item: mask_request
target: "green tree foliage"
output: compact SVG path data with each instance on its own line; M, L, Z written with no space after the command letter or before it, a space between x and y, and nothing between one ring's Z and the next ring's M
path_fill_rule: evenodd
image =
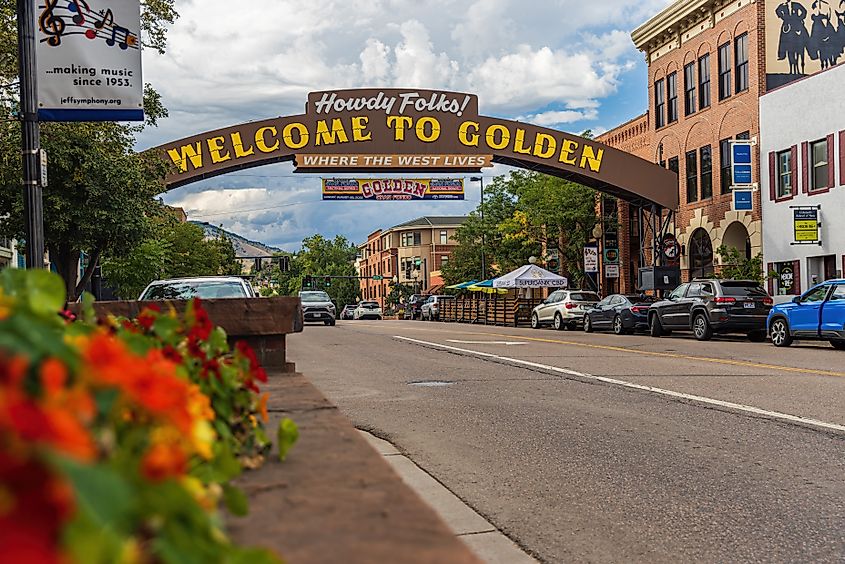
M190 223L177 222L174 218L157 219L150 231L153 235L136 246L128 253L113 258L107 257L103 264L104 277L111 286L115 288L119 296L126 299L135 299L152 280L180 277L219 275L237 275L241 273L241 265L235 258L235 252L231 241L222 236L207 241L202 228Z
M754 280L762 284L765 278L763 268L763 257L760 252L755 257L747 258L745 252L733 247L722 245L715 251L721 260L721 268L718 277L739 280Z
M332 240L318 234L304 239L301 252L291 256L289 272L280 272L278 265L274 265L268 272L262 272L258 281L267 281L273 289L261 291L262 295L296 295L303 287L303 281L306 276L312 276L316 284L310 289L325 290L340 308L347 304L357 303L360 296L360 286L357 278L343 279L331 279L328 286L325 285L324 276L342 276L357 277L354 264L358 249L343 236L337 236Z
M101 256L123 257L147 239L149 223L148 218L156 214L159 206L154 197L163 191L166 166L156 155L134 153L135 135L167 114L157 93L148 84L145 89L144 104L147 120L144 125L130 125L111 122L93 123L41 123L42 146L49 154L49 186L43 190L45 241L51 260L65 281L69 300L75 300L88 281ZM14 118L17 114L17 46L15 1L0 0L0 117L8 118L0 122L0 182L4 188L0 193L0 210L5 212L0 222L0 233L23 239L23 205L21 192L20 125ZM177 17L172 0L146 0L142 5L142 40L145 46L164 52L166 25ZM82 279L78 280L77 264L83 251L90 257Z
M595 206L595 192L591 189L559 178L528 171L515 171L506 176L497 177L485 191L482 220L481 205L458 230L455 237L459 245L453 252L447 265L443 269L444 281L451 284L507 272L525 264L530 256L543 257L543 248L556 247L560 249L561 271L577 284L583 277L582 250L596 221ZM481 246L483 240L488 272L481 273Z

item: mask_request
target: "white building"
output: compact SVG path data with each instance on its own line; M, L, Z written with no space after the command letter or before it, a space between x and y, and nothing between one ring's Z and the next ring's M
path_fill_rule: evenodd
M845 137L845 65L840 65L769 92L760 98L760 143L764 252L764 267L779 275L770 280L769 289L778 301L787 301L791 296L800 294L815 283L842 276L845 264ZM797 244L795 228L795 211L799 207L811 218L815 207L820 224L818 242ZM805 230L800 239L810 238Z

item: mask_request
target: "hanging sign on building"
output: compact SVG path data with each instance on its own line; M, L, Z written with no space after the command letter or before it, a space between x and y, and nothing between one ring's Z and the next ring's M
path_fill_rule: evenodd
M753 190L745 190L735 189L733 192L733 203L734 211L753 211Z
M619 273L619 264L605 264L604 267L605 277L608 278L615 278L613 279L619 278L620 274Z
M412 179L390 178L366 179L346 179L331 178L322 180L322 200L464 200L464 188L462 179Z
M587 273L597 273L599 269L598 247L593 246L584 247L584 271Z
M733 141L731 144L731 156L732 182L734 186L747 186L752 184L752 146L754 144L750 141Z
M560 265L560 254L558 249L554 248L547 249L546 266L547 270L557 274L559 273Z
M819 210L815 207L800 207L794 209L794 239L796 244L815 244L819 242L819 228L820 226L818 214Z
M36 8L36 57L38 116L41 121L144 121L140 34L140 0L26 0L34 3Z

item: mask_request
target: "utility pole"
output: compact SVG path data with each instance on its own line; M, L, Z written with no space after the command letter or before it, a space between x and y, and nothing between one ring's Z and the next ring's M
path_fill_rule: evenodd
M37 112L37 86L35 52L35 13L36 3L29 0L17 0L17 14L19 53L20 105L22 140L22 151L23 193L26 247L26 268L44 269L44 253L45 247L43 221L42 186L39 178L40 158L40 136Z
M469 178L471 181L480 183L480 197L481 201L480 208L481 212L482 232L481 257L481 281L486 280L486 262L485 257L486 235L486 226L484 220L484 184L482 176Z

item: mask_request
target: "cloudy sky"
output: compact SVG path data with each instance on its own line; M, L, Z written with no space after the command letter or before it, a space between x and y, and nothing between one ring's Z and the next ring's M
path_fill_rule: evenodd
M140 136L139 149L224 126L281 115L302 113L308 91L373 86L414 87L466 91L478 94L481 113L530 122L572 132L604 131L646 110L645 60L630 41L630 31L669 4L670 0L268 0L176 0L180 17L170 30L167 54L161 55L148 50L144 54L144 77L161 93L171 116ZM278 164L237 172L173 190L164 196L166 203L183 206L191 218L211 222L249 238L295 251L303 238L318 232L330 237L339 233L358 243L376 228L388 227L422 215L463 215L478 204L479 188L468 183L466 202L320 202L320 176L293 174L291 164ZM506 172L504 166L486 170L485 177Z

